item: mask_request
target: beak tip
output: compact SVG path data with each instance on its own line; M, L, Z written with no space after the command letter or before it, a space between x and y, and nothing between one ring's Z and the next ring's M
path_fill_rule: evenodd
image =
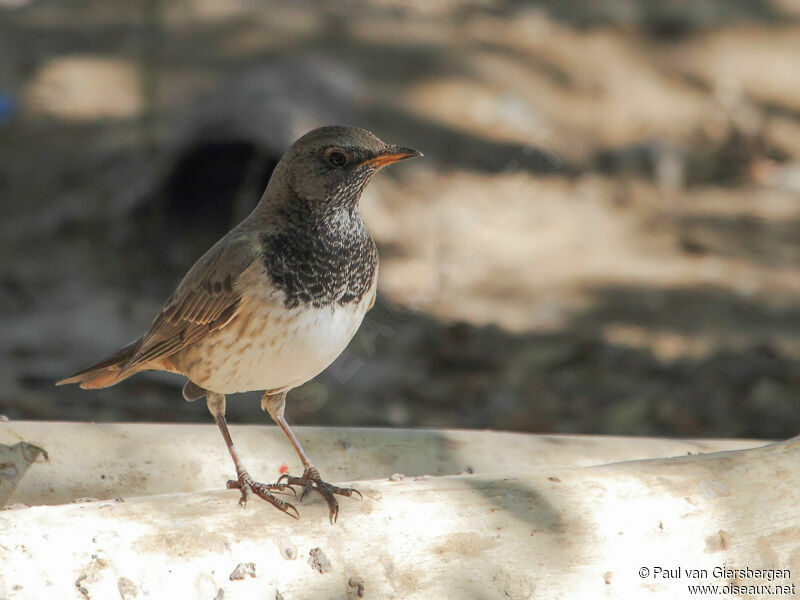
M408 159L422 157L422 152L412 148L396 146L387 146L386 149L375 157L364 162L376 166L380 168L393 163Z
M389 146L386 151L388 155L395 156L399 159L405 159L422 157L423 153L418 150L409 147L395 146Z

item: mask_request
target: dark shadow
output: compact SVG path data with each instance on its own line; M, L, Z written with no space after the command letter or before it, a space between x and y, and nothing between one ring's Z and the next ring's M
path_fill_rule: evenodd
M256 206L280 157L254 140L230 138L199 138L177 154L161 186L135 212L135 216L150 239L160 240L160 246L167 249L172 243L192 246L187 251L199 256L211 240L219 239Z
M616 2L588 3L577 0L509 0L494 4L488 10L496 14L507 16L523 10L537 9L545 11L550 18L577 28L585 28L609 26L638 26L646 30L651 36L674 39L685 36L696 30L733 25L744 22L754 22L770 24L784 23L792 18L776 8L775 4L764 0L710 0L700 6L677 1L651 2L647 0L635 0L631 2ZM465 7L464 12L471 10Z
M724 289L712 286L685 288L650 289L633 286L607 286L596 288L593 292L594 304L588 311L575 316L574 327L589 332L596 332L613 323L642 326L654 332L665 331L692 334L719 336L728 333L745 335L757 340L759 335L766 339L773 338L775 334L800 335L800 308L794 306L772 307L765 302L732 293Z
M529 484L521 480L514 480L504 479L500 480L484 479L478 477L466 479L467 483L492 503L496 509L502 510L512 515L522 523L536 532L558 533L564 530L565 526L562 518L558 511L538 492Z
M212 140L198 143L185 150L178 158L166 179L163 194L165 202L163 209L168 218L185 227L188 221L190 228L204 224L216 225L221 231L211 232L220 235L230 229L236 198L250 171L256 171L258 176L253 188L263 190L279 157L259 157L259 150L252 141L234 140L226 142ZM252 209L260 196L258 192L256 197L247 198L247 206Z
M681 243L689 253L701 255L711 254L729 258L743 259L760 265L783 265L790 267L800 264L800 220L770 221L751 215L730 216L712 215L698 216L697 215L675 217L675 225Z
M753 178L752 167L760 161L786 162L790 157L782 149L770 144L761 132L749 134L734 126L722 140L710 140L698 134L693 141L683 146L672 146L659 139L648 139L620 147L605 148L594 154L592 161L598 171L614 177L637 176L652 180L657 180L659 164L662 159L677 158L681 165L683 183L688 187L715 185L731 188L749 183Z

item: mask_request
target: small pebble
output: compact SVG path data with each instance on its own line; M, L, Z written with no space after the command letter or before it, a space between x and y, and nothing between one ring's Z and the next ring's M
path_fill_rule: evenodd
M239 563L230 575L229 578L232 581L245 579L245 576L256 577L255 563L249 562L251 563Z
M348 600L354 600L357 598L363 598L365 591L365 585L363 579L354 577L349 577L348 583L347 596Z
M295 560L297 557L297 551L296 546L292 543L290 539L285 537L281 537L278 541L278 543L282 557L287 560Z
M389 478L389 480L394 482L401 481L405 479L405 475L400 473L393 473Z
M317 570L321 575L327 572L331 569L331 564L324 552L318 547L310 549L308 562L312 569Z

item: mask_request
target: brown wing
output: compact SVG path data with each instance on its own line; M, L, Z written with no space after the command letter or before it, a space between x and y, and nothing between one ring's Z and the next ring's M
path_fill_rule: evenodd
M260 245L253 235L232 232L213 247L190 269L140 342L134 354L124 367L123 372L127 372L145 363L169 356L183 348L201 339L209 333L224 327L235 317L241 305L242 297L237 285L238 278L260 255Z

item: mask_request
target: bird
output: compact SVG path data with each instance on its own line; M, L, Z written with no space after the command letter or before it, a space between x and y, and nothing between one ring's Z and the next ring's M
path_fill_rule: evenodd
M300 501L315 488L327 502L331 525L338 519L339 505L336 496L362 496L358 490L325 483L284 417L287 392L319 375L345 349L375 301L379 261L377 248L360 213L359 203L363 190L377 172L393 163L423 155L415 149L385 143L368 130L349 126L324 126L308 132L293 143L275 166L261 199L251 213L208 250L188 271L143 336L101 361L56 383L77 384L84 389L105 388L143 371L162 370L187 377L181 393L187 402L204 399L222 435L236 469L236 478L227 482L227 487L241 490L240 505L244 507L254 494L293 518L300 518L295 506L273 494L301 487ZM302 462L304 472L299 476L282 475L275 484L256 482L245 468L230 435L225 418L226 395L256 390L263 391L261 406L282 429Z

